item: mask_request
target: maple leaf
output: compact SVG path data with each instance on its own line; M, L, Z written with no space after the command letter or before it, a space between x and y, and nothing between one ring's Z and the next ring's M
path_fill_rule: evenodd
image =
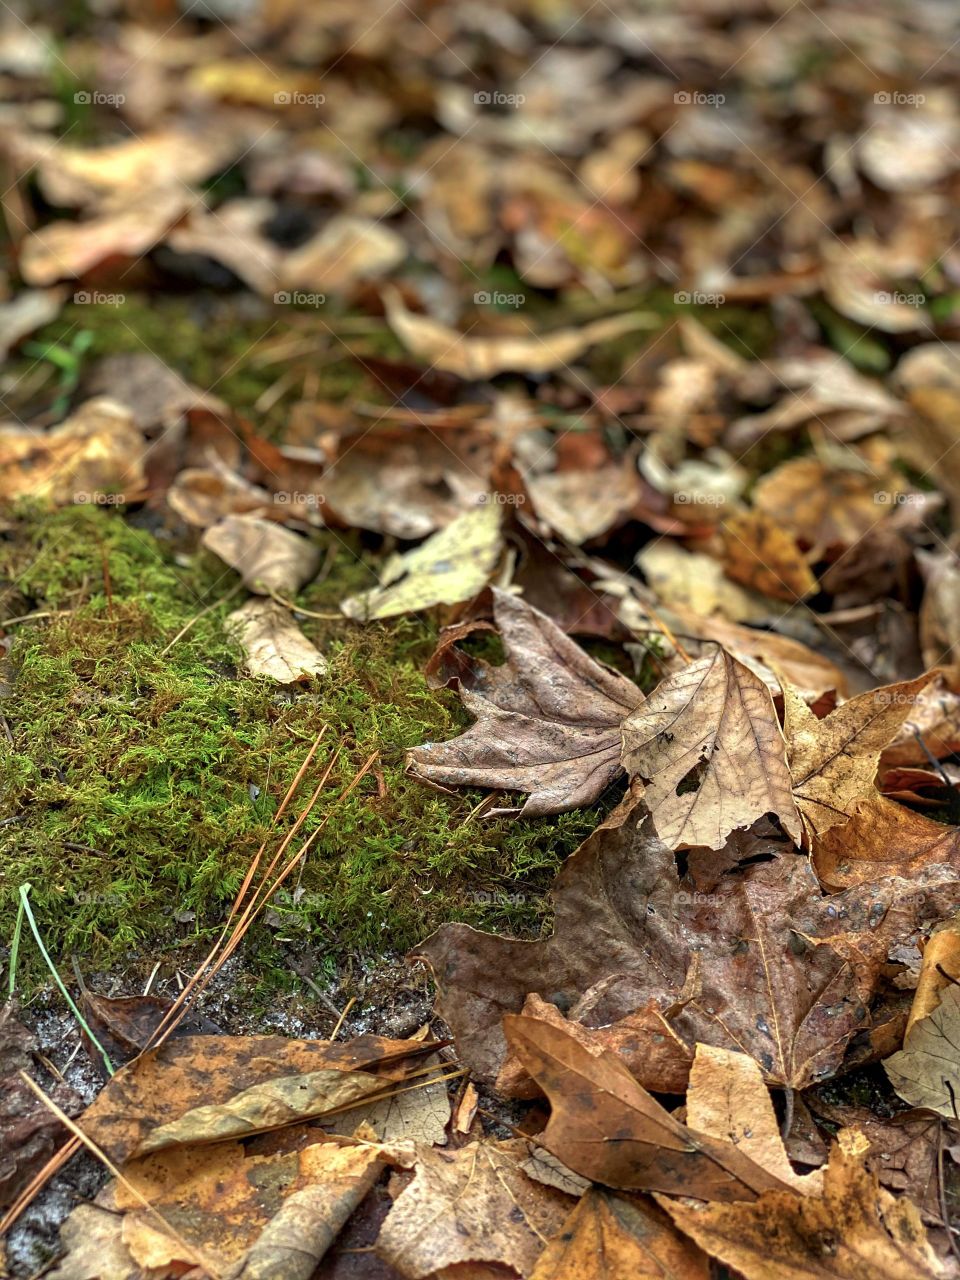
M911 681L886 686L855 696L819 721L788 681L783 682L784 726L795 799L808 835L821 835L832 827L850 820L855 802L876 792L874 783L881 753L909 716L917 696L938 673L932 670Z
M700 884L678 875L674 853L651 833L644 809L630 795L564 865L554 887L555 933L541 941L527 942L481 933L463 924L444 925L413 952L430 963L438 983L437 1011L453 1029L461 1059L481 1078L493 1083L503 1063L505 1047L499 1024L504 1013L520 1013L530 992L536 992L590 1027L604 1026L612 1037L619 1022L640 1012L665 1017L676 1036L692 1049L697 1041L750 1053L769 1080L802 1088L836 1072L852 1037L869 1025L868 1002L876 991L889 945L909 935L921 916L943 919L955 910L958 874L943 866L929 867L907 880L892 876L827 898L821 893L809 862L772 841L757 841L752 855L769 859ZM666 1070L676 1079L677 1045L665 1037L661 1053L638 1054L630 1063L645 1087L662 1089Z
M461 696L466 708L478 719L462 736L442 744L426 744L410 751L407 758L413 775L434 783L495 788L529 793L521 811L526 816L554 813L592 804L620 772L620 724L641 701L642 693L631 681L594 661L543 614L516 597L494 589L494 617L503 639L507 659L500 668L477 662L461 679Z
M629 775L646 781L645 796L661 838L670 846L697 845L719 848L734 829L745 828L768 813L774 813L794 839L800 839L799 819L792 797L784 743L770 693L760 678L721 648L692 664L664 680L623 723L623 763Z

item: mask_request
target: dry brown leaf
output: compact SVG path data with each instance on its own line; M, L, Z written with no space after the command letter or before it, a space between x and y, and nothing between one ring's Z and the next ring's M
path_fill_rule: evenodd
M914 680L886 686L856 696L819 721L794 688L783 682L784 726L795 799L809 837L819 836L850 819L856 803L873 795L880 755L912 712L917 697L938 673L928 672Z
M920 973L904 1038L909 1037L914 1026L933 1012L939 1004L944 987L953 982L960 982L960 915L939 925L927 940L924 947Z
M61 1225L61 1243L66 1254L49 1274L55 1280L135 1280L142 1272L123 1241L123 1216L114 1209L112 1199L112 1186L108 1188L97 1197L96 1203L78 1205Z
M337 215L330 219L319 233L280 259L279 270L283 288L342 292L359 281L381 278L402 262L407 254L407 246L402 237L381 221L345 215Z
M763 594L792 602L804 598L817 590L817 581L792 536L769 512L747 509L733 513L722 524L725 554L724 569L728 576L748 587Z
M615 316L589 323L578 329L564 329L540 335L531 331L520 336L472 337L460 333L428 317L408 311L397 291L393 288L384 291L387 318L393 331L411 353L437 369L454 373L467 380L484 381L508 370L531 374L545 373L561 367L576 359L592 346L612 340L639 328L651 327L651 317L644 313Z
M709 1259L698 1248L679 1234L665 1215L646 1200L616 1195L601 1187L592 1187L582 1197L565 1222L559 1235L550 1239L529 1280L635 1280L709 1280Z
M275 517L278 509L270 493L246 481L219 459L214 459L209 467L181 470L166 494L168 506L190 524L203 529L209 528L229 515L255 515L261 518Z
M726 577L721 562L701 552L690 552L675 544L662 539L644 548L636 557L636 561L659 600L672 609L685 609L700 619L716 615L733 622L769 622L771 615L770 601L753 594Z
M340 602L345 616L361 621L388 618L442 604L458 604L471 599L487 586L497 569L503 551L500 510L495 503L489 502L466 512L410 552L392 555L380 570L380 586Z
M945 987L935 1008L912 1025L905 1038L903 1049L886 1059L883 1064L892 1085L901 1098L912 1106L925 1108L949 1119L956 1120L960 1095L960 1054L957 1047L960 1042L960 985L953 983Z
M799 457L784 463L760 478L753 491L753 500L756 508L764 512L808 545L820 548L845 548L854 544L895 509L892 499L899 491L887 477L882 483L870 472L832 466L814 457Z
M686 1123L694 1130L733 1143L756 1163L791 1188L803 1194L814 1194L822 1189L822 1175L819 1170L806 1175L797 1175L789 1161L771 1099L758 1065L749 1055L698 1043L690 1075L687 1097Z
M859 1159L836 1147L825 1170L822 1196L802 1196L789 1192L770 1192L753 1203L692 1207L658 1195L657 1200L679 1228L710 1255L741 1272L749 1280L941 1280L947 1274L930 1246L917 1209L906 1197L896 1200L878 1188L876 1177L866 1172Z
M132 415L126 407L105 397L87 401L61 424L45 432L16 427L0 427L0 500L29 496L59 504L134 501L144 490L143 459L146 447L143 436L134 425Z
M529 1179L520 1166L527 1155L526 1143L515 1139L504 1142L473 1142L457 1150L448 1151L419 1147L414 1180L398 1196L375 1242L376 1253L410 1280L416 1280L460 1263L495 1263L528 1276L543 1248L543 1241L559 1231L571 1204L566 1195Z
M494 615L503 639L507 661L499 668L476 662L468 680L460 684L463 702L477 722L459 737L447 743L426 744L411 751L408 757L413 775L435 783L498 788L529 793L521 812L528 816L556 812L591 804L620 772L620 723L641 700L642 694L628 679L596 663L546 616L516 597L494 590Z
M866 1005L876 990L889 945L912 932L922 910L928 918L951 914L957 876L936 866L905 880L894 877L825 900L807 861L770 841L757 842L754 853L776 857L701 886L678 876L674 854L643 825L644 812L630 797L563 866L554 889L555 933L540 942L524 942L480 933L460 923L442 927L415 950L431 964L439 986L437 1010L455 1033L459 1055L477 1077L493 1082L506 1052L499 1024L504 1013L519 1013L531 991L539 993L592 1028L605 1027L612 1036L618 1022L655 1002L677 1036L691 1047L698 1041L747 1052L759 1063L768 1080L803 1088L835 1073L848 1043L868 1023ZM630 1061L645 1087L663 1089L666 1069L674 1079L678 1060L671 1044L666 1058L653 1047Z
M288 609L275 601L252 598L226 618L226 626L234 631L245 654L246 669L252 676L264 676L288 684L324 673L327 668L326 660L302 632Z
M928 866L946 864L960 869L960 829L944 825L878 794L854 802L848 822L834 826L814 839L812 845L813 862L821 882L831 890L870 882L891 875L907 878Z
M304 1041L275 1036L230 1037L206 1035L167 1040L158 1048L150 1049L115 1074L83 1115L82 1128L121 1165L156 1130L201 1107L229 1102L236 1095L285 1077L334 1071L366 1075L430 1051L422 1043L362 1035L349 1042Z
M625 520L639 503L642 493L640 479L632 458L620 464L602 467L591 471L566 470L551 472L536 472L520 467L520 472L536 514L549 528L574 546L600 536Z
M551 1115L547 1128L538 1140L573 1170L590 1179L618 1189L660 1190L710 1200L752 1200L763 1192L784 1186L780 1180L755 1164L733 1144L697 1133L679 1122L641 1087L612 1052L590 1053L566 1029L507 1014L503 1027L511 1048L551 1101Z
M273 523L248 515L229 515L205 531L201 543L240 574L246 586L253 591L267 596L273 592L285 595L295 594L301 586L315 576L320 566L320 553L317 547L306 539Z
M792 798L783 737L769 691L760 678L720 648L665 679L623 722L623 765L629 775L645 782L645 796L661 839L672 847L699 845L719 849L733 830L748 827L769 812L777 816L787 832L799 841L801 824Z

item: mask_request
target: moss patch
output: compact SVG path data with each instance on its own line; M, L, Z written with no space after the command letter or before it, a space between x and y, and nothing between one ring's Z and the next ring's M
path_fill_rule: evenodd
M158 956L214 936L260 842L274 850L298 805L275 828L272 817L321 726L326 734L299 793L306 800L333 759L327 784L302 833L317 832L309 853L251 939L266 983L290 977L278 943L308 942L330 966L349 954L407 947L441 921L459 918L484 927L534 933L544 921L543 896L560 862L597 823L598 810L523 823L472 816L484 793L441 794L414 782L404 773L404 751L419 742L450 737L467 723L456 695L428 690L420 671L435 639L434 623L417 617L371 627L305 618L302 625L331 661L328 674L292 691L244 676L222 620L243 594L224 600L238 580L206 554L179 555L118 510L79 508L60 513L18 512L0 541L0 618L41 610L52 615L11 625L12 646L1 670L7 685L0 707L10 733L0 740L0 930L9 938L19 883L31 881L34 909L52 952L110 964L135 948L154 947ZM333 611L343 595L369 584L370 568L337 541L329 573L299 601L316 612ZM378 761L349 795L341 795L372 752ZM176 633L212 605L175 644Z

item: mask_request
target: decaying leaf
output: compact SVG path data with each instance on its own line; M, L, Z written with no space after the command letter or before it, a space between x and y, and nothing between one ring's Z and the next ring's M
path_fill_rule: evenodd
M541 1252L545 1240L559 1231L570 1206L569 1196L529 1179L520 1166L527 1154L524 1142L514 1139L503 1142L474 1142L454 1151L419 1148L414 1180L398 1197L379 1234L375 1252L410 1280L417 1280L459 1263L495 1263L528 1276Z
M248 515L230 515L207 529L201 543L239 573L250 590L263 594L294 594L317 573L320 565L319 549L306 539L273 523Z
M692 1048L697 1041L750 1053L768 1080L799 1088L829 1077L840 1066L847 1043L869 1022L866 1004L877 985L889 942L909 931L921 911L945 915L958 881L946 868L932 867L906 881L894 877L824 899L807 860L772 842L758 842L754 849L775 857L699 887L694 880L679 877L673 852L652 834L642 808L630 796L564 865L555 885L555 932L543 941L527 942L483 934L461 924L443 926L415 950L430 963L439 985L437 1010L453 1029L461 1057L480 1078L492 1081L502 1065L505 1046L498 1027L504 1013L520 1013L530 991L539 993L591 1026L610 1026L655 1002L677 1036ZM662 1089L664 1060L653 1051L630 1062L645 1087ZM677 1056L671 1051L667 1062L674 1073Z
M725 553L725 571L731 578L760 593L792 602L812 594L817 588L816 579L800 552L795 540L769 512L745 509L734 513L725 520L722 527Z
M489 583L499 563L503 547L500 529L500 514L496 503L487 503L465 513L414 550L388 558L381 571L380 585L367 592L344 600L340 606L346 616L363 621L392 617L441 604L457 604L473 598Z
M426 316L412 313L405 307L399 294L392 287L384 293L387 317L392 329L411 353L428 362L434 368L454 373L465 379L482 381L508 370L518 370L528 375L548 372L570 363L592 346L612 340L634 330L650 326L651 318L645 313L615 316L589 323L578 329L564 329L544 334L530 332L499 337L472 337L464 335Z
M303 634L288 609L275 601L253 598L228 616L227 625L233 629L245 654L247 671L254 676L266 676L285 685L324 673L327 662L316 648Z
M956 1119L960 1105L960 1054L957 1049L960 1039L960 985L951 984L942 991L939 1004L926 1015L913 1023L905 1039L903 1049L884 1061L885 1070L895 1090L910 1105L929 1109L949 1119Z
M412 773L428 781L450 785L483 786L529 793L521 812L528 816L557 812L592 803L620 772L620 723L643 697L631 681L594 661L547 617L517 597L494 590L494 615L503 639L507 661L499 668L476 662L461 681L461 697L477 723L452 742L420 746L408 754Z
M179 473L167 493L167 504L188 523L204 529L231 515L255 515L265 519L274 514L275 508L271 495L265 490L248 482L217 460L205 468L186 468Z
M661 838L672 847L696 844L719 849L734 829L747 827L767 813L775 814L792 837L799 840L799 820L792 797L784 742L770 693L761 679L722 648L665 679L623 722L623 765L630 776L644 780L646 800Z
M709 1259L698 1248L679 1234L665 1215L646 1200L616 1195L601 1187L591 1187L581 1198L566 1220L560 1233L549 1241L529 1280L618 1280L629 1276L633 1280L709 1280Z
M134 425L131 413L123 406L104 397L87 401L63 423L45 432L16 427L0 427L0 499L11 500L27 495L59 504L135 501L144 489L143 459L146 442Z
M915 680L887 686L856 696L819 721L795 690L784 683L784 729L788 745L788 758L796 802L809 835L821 836L831 828L849 820L856 802L872 795L881 751L888 745L911 712L915 699L937 674L929 671Z
M783 1187L779 1179L754 1163L732 1143L697 1133L680 1123L637 1083L615 1055L606 1050L594 1056L563 1028L507 1015L503 1026L511 1047L551 1101L551 1119L539 1140L563 1162L587 1178L618 1189L658 1190L710 1200L752 1200L764 1191Z
M770 620L770 602L754 595L725 575L722 563L707 554L688 551L664 539L644 547L637 557L637 562L652 589L660 600L670 608L685 608L698 617L708 618L717 615L731 622L760 622Z
M960 868L960 830L935 821L877 793L855 802L852 807L849 820L842 825L834 825L813 840L812 851L814 866L822 883L833 890L869 882L890 874L908 878L925 867L944 864Z
M763 1195L753 1203L693 1207L658 1195L658 1202L678 1227L710 1255L743 1273L747 1280L905 1280L941 1280L947 1273L930 1246L916 1207L903 1197L896 1201L878 1188L876 1177L865 1171L859 1158L836 1147L825 1170L823 1195L805 1196L779 1191Z

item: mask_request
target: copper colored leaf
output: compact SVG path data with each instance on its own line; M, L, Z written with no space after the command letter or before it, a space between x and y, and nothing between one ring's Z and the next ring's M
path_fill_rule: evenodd
M747 827L767 813L774 813L794 838L799 838L799 821L792 798L783 737L769 691L759 677L720 648L665 679L623 723L623 765L630 776L644 779L646 800L661 838L672 847L696 844L718 849L734 829Z
M613 1188L665 1191L710 1200L750 1200L766 1190L782 1187L782 1182L747 1158L734 1144L700 1134L680 1123L640 1086L615 1055L606 1050L594 1056L565 1029L508 1014L503 1026L511 1047L551 1101L550 1122L538 1141L577 1173Z
M725 571L731 578L760 593L793 602L812 594L817 588L816 580L792 536L772 514L760 510L744 510L733 513L723 524Z
M826 1170L822 1196L802 1196L789 1192L770 1192L753 1203L693 1207L658 1196L658 1202L685 1234L693 1238L707 1253L741 1272L747 1280L938 1280L947 1274L928 1243L917 1208L904 1197L896 1201L878 1188L876 1177L866 1172L858 1159L835 1148Z
M376 1253L410 1280L417 1280L459 1263L491 1263L509 1267L521 1275L529 1275L542 1249L544 1240L560 1229L571 1201L562 1193L529 1179L520 1166L528 1154L524 1142L513 1140L505 1142L473 1142L457 1150L448 1151L419 1147L415 1179L401 1192L382 1227L376 1245Z
M657 1280L709 1280L709 1259L698 1248L679 1234L666 1216L647 1200L616 1195L601 1187L592 1187L582 1197L566 1221L560 1234L550 1239L529 1280Z
M916 679L886 686L858 695L819 721L794 688L784 683L784 729L788 745L788 758L796 801L808 834L821 835L832 827L847 822L857 801L872 795L881 752L889 744L911 712L917 697L937 673L928 672Z
M521 812L530 817L592 804L620 771L620 723L643 697L631 681L594 661L547 617L516 597L494 590L494 612L508 658L500 668L478 662L460 692L465 706L476 718L476 724L450 743L426 744L411 751L408 758L413 775L438 784L500 788L529 793Z
M834 826L813 840L812 851L814 866L822 883L832 889L844 888L892 875L908 878L926 866L946 864L960 869L960 829L942 824L878 794L856 801L849 820L843 826Z
M121 1066L143 1051L174 1004L169 998L152 995L108 998L83 989L80 1002L87 1026L92 1030L114 1066ZM222 1035L222 1029L201 1015L188 1013L175 1027L171 1034L176 1037L192 1035ZM103 1067L101 1051L90 1041L85 1028L81 1026L81 1036L91 1060L98 1069Z

